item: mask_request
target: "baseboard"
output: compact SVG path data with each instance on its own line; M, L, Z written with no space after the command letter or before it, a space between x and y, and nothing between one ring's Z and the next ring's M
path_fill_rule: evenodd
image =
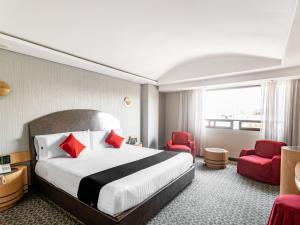
M229 158L230 161L234 161L237 162L238 160L238 158L234 158L230 157Z

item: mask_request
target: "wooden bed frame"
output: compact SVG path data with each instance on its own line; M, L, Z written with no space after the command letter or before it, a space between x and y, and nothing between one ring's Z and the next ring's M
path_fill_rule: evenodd
M93 110L77 109L79 110L69 110L57 112L44 116L29 123L29 140L31 156L31 173L33 187L49 198L70 213L86 224L91 225L139 225L143 224L147 221L169 202L181 192L185 187L191 183L194 178L195 170L194 165L182 175L172 182L138 205L116 217L113 217L85 204L69 194L51 184L42 178L35 174L36 157L36 153L34 145L34 136L39 135L76 131L83 131L88 130L95 131L99 130L99 111Z

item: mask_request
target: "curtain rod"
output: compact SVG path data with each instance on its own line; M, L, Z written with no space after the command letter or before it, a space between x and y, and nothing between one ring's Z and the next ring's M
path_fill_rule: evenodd
M256 87L261 87L261 85L248 85L246 86L235 86L231 87L217 88L208 89L205 91L215 91L220 90L235 89L249 88Z

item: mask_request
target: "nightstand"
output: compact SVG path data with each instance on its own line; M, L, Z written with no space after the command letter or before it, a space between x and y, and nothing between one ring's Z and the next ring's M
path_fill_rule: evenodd
M10 154L10 160L11 172L2 174L0 174L0 212L1 212L14 206L23 195L28 192L28 172L30 161L30 153L27 151L23 151L21 152L17 152Z
M0 212L1 212L14 206L23 195L28 192L28 179L27 166L25 165L20 165L18 166L13 166L11 172L5 174L1 174L0 176L3 176L1 180L0 181Z
M137 143L135 144L134 145L134 146L143 147L142 143Z

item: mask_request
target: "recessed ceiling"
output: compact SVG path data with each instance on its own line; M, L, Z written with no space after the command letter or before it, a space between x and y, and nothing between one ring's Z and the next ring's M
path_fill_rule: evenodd
M0 32L70 54L85 59L153 80L164 82L169 79L179 80L197 77L213 75L244 70L255 69L279 65L284 56L295 12L297 0L229 0L225 1L209 0L155 0L151 1L137 0L118 1L114 0L105 1L101 0L82 1L62 0L43 1L33 0L0 0ZM201 66L218 60L218 64L213 64L219 70L200 70ZM243 61L245 67L235 67L232 56L236 57L237 63ZM230 66L222 64L220 57L231 62ZM193 62L193 66L183 64ZM173 70L180 67L177 71Z

